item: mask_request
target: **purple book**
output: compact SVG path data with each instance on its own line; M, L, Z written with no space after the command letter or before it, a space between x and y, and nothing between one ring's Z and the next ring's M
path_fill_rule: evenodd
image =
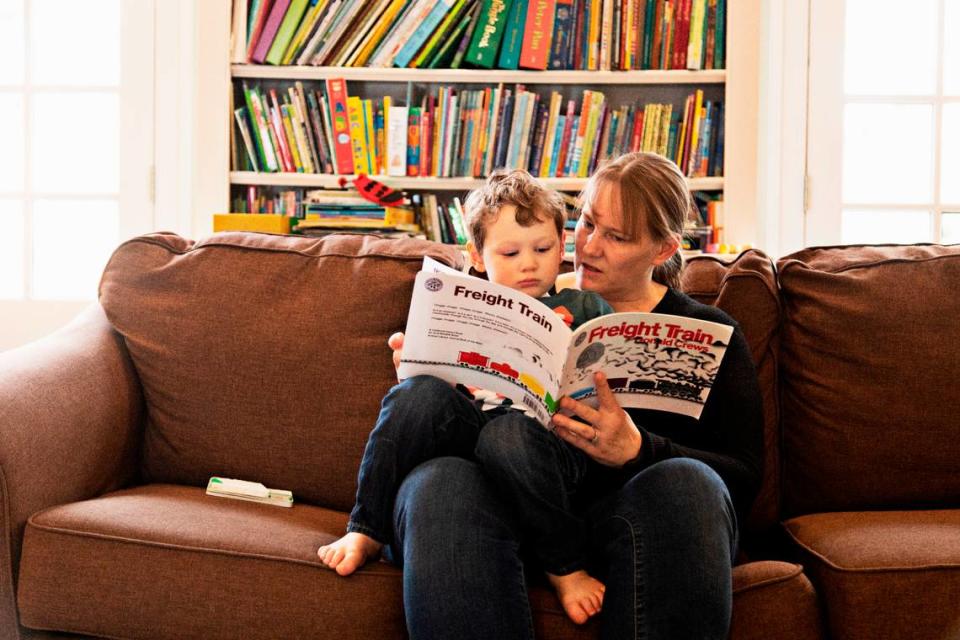
M291 0L276 0L270 11L269 15L261 33L252 57L252 62L259 64L263 64L286 12L290 4Z

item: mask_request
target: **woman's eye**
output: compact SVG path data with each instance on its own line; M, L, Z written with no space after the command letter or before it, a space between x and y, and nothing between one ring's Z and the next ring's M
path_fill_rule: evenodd
M610 234L609 236L613 241L618 243L623 242L626 240L624 237L614 234Z

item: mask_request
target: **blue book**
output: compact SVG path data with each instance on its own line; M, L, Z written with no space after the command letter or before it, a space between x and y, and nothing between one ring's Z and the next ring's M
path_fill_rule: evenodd
M499 126L495 150L494 163L494 168L504 168L506 160L506 154L512 121L514 97L509 89L506 89L499 121Z
M530 94L527 92L521 92L516 98L513 121L511 127L511 133L508 148L507 167L511 169L519 168L518 165L520 154L521 140L522 130Z
M557 0L556 4L553 35L548 66L549 70L562 70L567 69L567 58L573 27L574 16L573 11L573 0Z
M504 69L518 69L519 59L522 46L528 2L528 0L514 0L510 8L510 12L505 23L505 31L497 67Z
M550 163L548 170L548 177L552 177L556 175L558 161L560 154L560 147L566 119L566 115L562 114L557 117L556 128L554 134L554 138Z
M565 158L565 162L563 171L563 175L567 176L571 175L571 169L573 157L573 153L576 137L575 133L579 126L580 116L574 114L571 125L571 135L568 143L568 147Z

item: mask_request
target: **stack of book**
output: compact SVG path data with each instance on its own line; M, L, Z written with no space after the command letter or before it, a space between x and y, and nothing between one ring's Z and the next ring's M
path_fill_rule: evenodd
M302 198L302 213L292 231L301 235L322 236L339 232L372 232L387 236L415 236L421 234L421 230L416 221L416 212L413 206L390 206L373 203L359 195L356 191L342 190L326 190L319 189L304 191Z
M233 0L232 62L243 64L449 68L461 67L548 70L723 69L725 50L726 0Z
M612 105L602 91L584 90L579 101L565 98L558 90L542 96L520 85L507 89L501 84L480 89L462 89L440 85L416 101L409 90L405 105L387 95L381 99L363 99L350 95L344 79L326 79L323 90L306 88L298 81L284 92L242 82L243 106L235 110L235 118L243 148L243 161L237 169L254 171L403 176L478 177L489 175L494 168L523 168L540 177L587 177L603 160L631 151L650 151L672 159L690 178L722 175L723 139L723 102L706 100L701 89L689 95L682 107L658 103Z

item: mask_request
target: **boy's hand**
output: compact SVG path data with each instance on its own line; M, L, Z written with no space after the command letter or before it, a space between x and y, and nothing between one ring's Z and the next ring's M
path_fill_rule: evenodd
M404 333L398 332L391 335L388 339L387 343L392 351L392 359L395 370L399 368L403 343L404 341Z
M552 420L557 434L564 440L582 450L599 463L611 467L620 467L639 456L642 444L642 436L630 417L616 401L604 375L598 372L594 376L599 406L595 409L583 403L565 396L560 401L560 408L573 413L580 420L558 413L554 415Z

